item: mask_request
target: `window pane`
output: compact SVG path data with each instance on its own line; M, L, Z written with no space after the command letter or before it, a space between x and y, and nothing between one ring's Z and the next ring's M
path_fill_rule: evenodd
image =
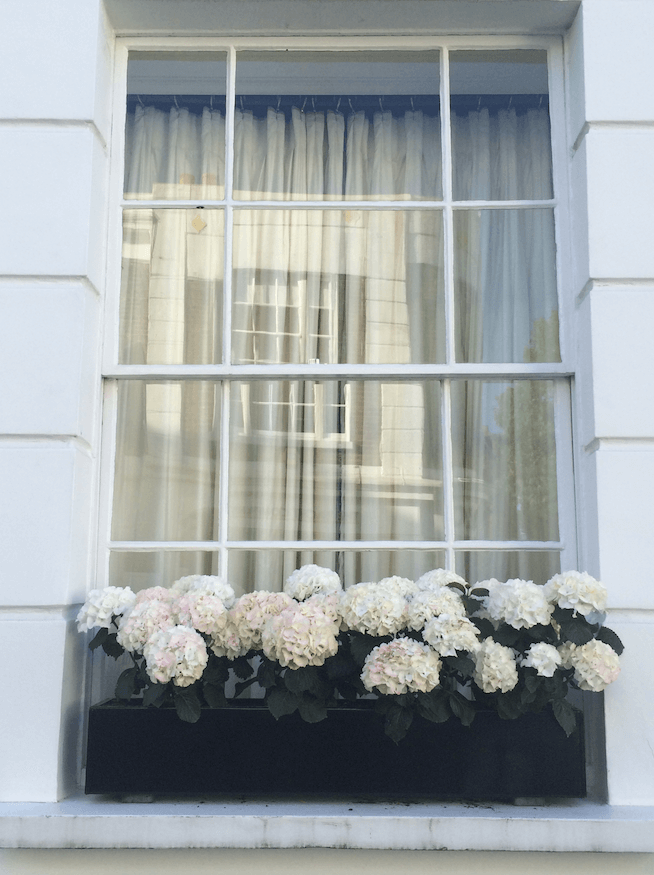
M234 363L382 363L439 362L444 360L443 234L440 211L379 211L239 210L235 212L232 335Z
M222 316L224 237L224 217L222 211L206 209L200 210L126 210L124 215L119 362L133 364L169 364L216 363L222 360Z
M545 209L527 210L458 210L454 211L456 350L457 360L465 362L529 362L560 361L558 330L558 304L556 282L554 224L553 210Z
M549 381L525 381L506 382L461 381L452 384L452 432L454 476L455 538L491 540L559 540L554 419L554 384Z
M128 67L128 84L124 198L164 200L177 199L223 199L224 192L226 54L220 52L153 53L131 52Z
M390 551L380 550L344 551L340 552L332 551L255 550L249 551L231 550L229 561L229 581L247 581L250 588L273 590L281 589L283 583L291 572L305 564L316 564L337 571L345 587L363 581L377 581L388 576L397 575L414 580L429 570L443 566L445 559L444 551L427 551L405 550Z
M437 52L311 52L257 53L250 52L237 55L235 130L235 196L244 199L436 199L441 198L441 165L439 99L439 61Z
M135 592L154 586L163 586L168 588L180 577L196 574L217 575L219 567L219 557L217 552L183 551L162 551L134 552L113 551L110 556L109 577L111 585L128 586Z
M471 551L456 553L456 571L470 583L474 583L493 578L504 581L515 578L529 580L541 585L545 583L555 574L560 572L560 553L552 551L535 552L499 551Z
M454 51L450 56L451 113L453 164L453 195L456 200L546 199L552 197L551 153L548 96L547 52L543 51L520 51Z
M439 382L409 383L330 381L294 381L237 383L231 388L229 537L233 539L274 540L381 540L392 539L433 540L443 538L440 405Z
M112 536L114 540L212 540L218 535L218 453L220 429L220 384L202 381L176 382L147 382L136 380L119 383L116 458Z

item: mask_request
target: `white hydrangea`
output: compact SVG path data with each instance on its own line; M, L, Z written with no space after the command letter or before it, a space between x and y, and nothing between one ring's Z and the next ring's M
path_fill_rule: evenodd
M562 658L557 648L550 644L543 642L533 643L522 658L520 664L524 667L530 667L535 668L539 676L548 677L552 677L557 669L562 663Z
M90 591L84 604L77 615L76 620L79 632L85 632L94 627L110 628L113 616L121 616L123 612L134 604L136 597L129 587L121 587L109 586L101 589L95 589Z
M395 575L383 579L378 582L377 586L402 595L405 598L411 598L418 590L416 584L412 580Z
M331 593L317 594L309 597L306 601L318 607L333 621L340 625L341 617L341 600L342 590L337 593L333 592Z
M438 654L426 644L402 637L375 647L367 657L364 663L361 679L366 689L370 691L377 690L383 694L398 695L411 691L428 692L438 686L440 681L439 675L441 664Z
M454 656L461 651L474 653L480 648L479 632L475 625L466 617L461 615L443 613L438 616L432 618L423 629L422 634L423 639L435 650L442 656Z
M211 648L217 656L226 656L232 660L247 653L251 650L260 650L262 646L261 634L266 621L272 616L277 615L294 602L286 593L258 590L241 596L230 610L221 633L213 638Z
M178 624L191 627L206 634L217 637L226 626L228 617L228 610L220 597L204 589L193 589L182 594L171 604Z
M176 622L176 617L169 600L151 598L140 601L136 601L134 605L126 611L119 622L119 627L117 633L117 641L124 649L130 652L142 652L149 638L156 632L174 626Z
M606 643L594 639L578 647L571 653L571 659L574 670L574 677L580 689L597 692L602 691L609 684L616 680L620 672L620 662L618 654Z
M418 632L432 619L442 614L454 617L464 617L466 613L463 601L457 591L446 586L440 587L435 587L417 592L410 600L407 607L407 627Z
M318 602L311 599L303 602L294 602L275 616L269 617L262 631L262 646L264 654L271 660L276 660L283 666L295 669L309 665L322 666L327 658L336 654L338 647L339 624L321 609Z
M407 619L407 600L400 586L381 585L373 582L362 582L345 589L341 600L342 628L349 629L376 636L394 635L405 627Z
M226 607L229 608L234 604L235 598L235 594L232 586L219 576L209 575L201 575L197 574L183 577L179 579L171 586L170 590L174 597L194 591L200 591L220 598Z
M439 589L446 586L451 583L456 583L467 589L467 583L464 578L454 572L441 568L434 569L422 575L416 582L416 586L418 590L428 590L434 588Z
M150 637L143 651L146 662L146 670L151 680L157 683L168 683L171 679L176 686L185 687L190 685L201 677L208 660L208 655L205 643L201 635L195 630L183 625L177 625L156 632Z
M291 573L285 583L283 589L291 598L302 601L314 595L320 594L337 593L342 591L342 583L337 573L329 569L312 564L307 564Z
M563 573L554 575L547 583L544 588L547 599L552 604L565 609L573 609L574 615L581 614L586 616L592 613L604 613L607 603L607 592L603 584L585 572L568 571Z
M507 692L513 689L518 682L518 675L515 657L513 650L494 641L490 638L486 638L481 644L475 655L475 670L473 678L475 683L486 693L490 693L498 691Z
M486 610L491 620L498 623L506 623L516 629L530 628L538 624L546 625L550 624L553 607L548 601L544 588L535 584L531 581L512 579L502 583L487 581L493 584L489 587L489 594L484 600Z

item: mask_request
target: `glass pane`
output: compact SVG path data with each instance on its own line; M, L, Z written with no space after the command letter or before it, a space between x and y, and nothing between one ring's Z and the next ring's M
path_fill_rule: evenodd
M279 590L288 576L296 569L306 564L315 564L337 571L345 587L363 581L377 581L388 576L397 575L414 580L431 569L443 566L445 559L444 551L425 551L405 550L389 551L381 550L345 551L339 552L333 551L255 550L249 551L231 550L229 561L229 578L231 583L247 581L249 586L254 589Z
M163 551L149 552L112 552L110 556L109 575L111 586L128 586L135 592L154 586L162 586L168 588L180 577L194 574L215 575L219 573L219 558L218 553L207 552Z
M456 200L544 199L553 197L552 183L547 60L546 51L454 51L450 56L451 115L453 163L453 195Z
M129 55L124 198L164 200L195 199L223 199L224 193L226 54L218 52L153 53L137 52Z
M441 199L441 158L439 104L439 52L384 52L327 52L241 53L237 57L235 128L235 197L245 199Z
M454 476L455 538L491 540L559 540L554 417L554 384L549 381L525 381L506 382L461 381L452 384L452 433Z
M229 537L233 539L272 540L384 540L389 539L438 540L443 538L440 403L439 382L409 383L334 381L294 381L237 383L231 388Z
M235 212L232 332L232 360L236 363L411 363L441 362L445 359L442 213L431 211L379 211L239 210Z
M545 583L555 574L560 572L560 553L552 551L535 552L499 551L471 551L456 553L456 571L471 584L493 578L502 581L517 579L530 580L541 585Z
M454 217L455 254L454 274L455 282L456 360L466 362L527 362L560 361L553 210L545 209L527 210L455 210Z
M121 296L119 362L131 364L189 364L216 363L222 361L222 311L224 244L224 216L222 211L207 209L199 210L126 210L124 215Z
M218 531L218 455L220 428L220 384L202 381L174 382L147 382L137 380L119 382L116 457L112 533L113 540L214 540Z

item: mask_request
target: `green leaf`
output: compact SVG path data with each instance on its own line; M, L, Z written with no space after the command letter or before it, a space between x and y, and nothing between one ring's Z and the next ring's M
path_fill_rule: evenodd
M198 721L201 715L201 706L194 686L182 688L173 687L175 709L180 719L185 722L194 723Z
M390 640L390 637L378 638L364 635L353 631L350 636L350 649L353 658L359 668L362 667L367 657L372 650L381 643Z
M115 632L114 634L109 634L101 644L102 648L107 655L115 659L117 659L125 653L124 649L117 641Z
M520 716L524 712L521 706L518 698L509 694L498 694L496 701L497 712L501 719L515 719Z
M461 694L457 692L452 692L449 696L449 703L453 713L460 721L465 726L470 726L474 719L476 711L472 703Z
M249 679L235 684L235 688L234 697L236 698L242 694L242 693L256 682L256 678L251 678Z
M266 703L273 717L277 720L281 717L292 713L296 711L300 701L299 697L288 691L275 688L269 694L266 699Z
M108 629L104 627L101 627L93 638L89 643L89 649L93 651L104 643L109 633Z
M489 590L485 588L475 588L475 589L470 590L469 596L476 598L482 598L489 595Z
M357 700L359 696L359 690L351 683L347 681L337 681L335 685L338 692L346 701L352 702Z
M505 646L512 647L517 641L520 636L520 630L515 629L507 624L501 624L497 630L492 633L492 637L496 642Z
M475 662L468 656L457 655L453 657L444 657L443 662L446 666L450 667L461 674L465 678L469 678L473 676L475 669Z
M244 657L238 657L231 663L231 667L238 678L242 680L249 679L253 672L253 669L251 664L247 657L243 656Z
M565 699L558 699L552 702L552 710L557 721L564 731L566 736L570 736L576 728L576 715L575 710L571 704Z
M385 734L389 736L396 744L405 737L410 727L413 720L413 714L411 710L395 705L387 711L384 724Z
M257 679L259 683L263 688L268 689L275 686L277 678L275 668L276 664L264 657L262 660L257 673Z
M225 696L224 689L220 686L207 682L203 683L202 691L205 699L210 708L216 708L227 706L227 700Z
M121 700L130 700L134 694L138 691L136 687L136 679L138 668L134 666L122 672L117 681L115 689L115 697Z
M593 639L593 633L591 627L582 618L577 618L561 625L561 637L564 641L568 641L577 645L582 645Z
M303 696L298 705L298 709L301 717L305 722L312 723L320 722L327 717L327 709L325 705L313 697L307 696Z
M466 588L462 584L453 581L446 584L447 587L457 590L464 594L466 593Z
M319 678L315 667L311 666L294 669L287 668L283 678L285 686L290 692L297 693L301 693L307 691L311 691L319 685Z
M151 683L143 690L143 703L144 707L152 706L157 707L161 706L168 690L168 684Z
M434 691L436 692L419 695L417 700L419 713L426 719L432 722L439 723L445 722L451 717L451 712L446 695L441 691Z
M476 626L480 633L480 636L485 639L494 635L495 630L493 624L489 620L477 617L471 617L471 622Z
M359 672L357 665L349 655L339 650L334 656L330 657L325 661L324 666L328 677L333 680L337 680Z
M606 627L602 627L596 636L596 639L608 645L619 655L621 655L624 649L624 645L618 635L612 630Z
M202 675L203 679L213 684L224 684L229 679L229 660L225 657L217 657L212 653L209 658L209 662Z

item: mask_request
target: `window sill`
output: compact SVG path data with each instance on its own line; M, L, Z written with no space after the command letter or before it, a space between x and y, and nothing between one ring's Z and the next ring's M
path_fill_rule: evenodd
M100 797L72 797L59 803L0 803L0 848L336 848L414 850L478 850L630 852L654 852L654 807L601 805L580 801L544 805L436 804L398 804L321 801L243 801L208 799L188 801L126 802Z

